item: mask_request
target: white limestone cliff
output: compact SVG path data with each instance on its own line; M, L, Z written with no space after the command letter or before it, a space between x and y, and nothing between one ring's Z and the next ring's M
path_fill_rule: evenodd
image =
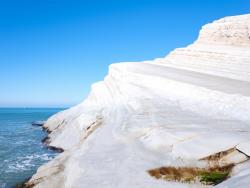
M59 113L49 118L44 127L52 132L49 135L49 145L54 147L63 148L65 151L49 163L42 166L27 184L43 188L51 187L70 188L143 188L204 187L200 184L187 184L153 179L146 171L150 169L163 166L204 166L208 165L204 159L217 153L233 149L233 152L218 161L220 164L235 163L231 178L220 184L216 187L247 187L250 182L250 174L248 158L250 153L250 14L237 16L227 17L203 26L197 41L185 48L176 49L164 58L139 63L131 62L114 64L110 65L108 74L103 81L94 84L88 97L84 102L74 107Z

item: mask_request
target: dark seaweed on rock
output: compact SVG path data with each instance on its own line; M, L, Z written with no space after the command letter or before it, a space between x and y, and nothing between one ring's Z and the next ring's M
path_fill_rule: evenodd
M45 123L45 121L33 121L31 124L34 126L43 126Z

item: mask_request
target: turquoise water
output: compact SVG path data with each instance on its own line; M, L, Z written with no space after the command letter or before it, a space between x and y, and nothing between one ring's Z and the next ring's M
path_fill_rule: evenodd
M45 120L49 117L62 109L42 108L33 108L28 109L22 108L0 108L0 188L7 188L11 187L17 183L22 181L28 178L34 174L39 166L45 163L53 158L56 154L56 153L47 149L41 142L42 138L44 138L46 134L41 129L41 127L36 127L31 125L31 121Z

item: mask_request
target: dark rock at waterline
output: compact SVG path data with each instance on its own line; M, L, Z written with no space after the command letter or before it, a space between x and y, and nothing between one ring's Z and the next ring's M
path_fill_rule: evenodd
M31 124L34 126L43 126L45 123L45 121L33 121Z
M64 151L62 148L58 148L53 146L47 146L48 148L49 149L56 152L61 153Z
M49 144L49 136L47 136L42 139L42 143L47 144L45 145Z
M51 131L46 127L43 126L42 129L44 131L48 133L48 134L52 132L53 131Z
M30 177L28 178L23 181L19 183L18 183L11 188L31 188L35 186L32 184L28 184L28 181L32 178Z
M53 151L58 152L60 153L64 151L62 148L58 148L53 146L50 146L48 145L50 141L49 138L50 140L49 136L46 136L46 137L42 139L42 143L46 145L47 148Z

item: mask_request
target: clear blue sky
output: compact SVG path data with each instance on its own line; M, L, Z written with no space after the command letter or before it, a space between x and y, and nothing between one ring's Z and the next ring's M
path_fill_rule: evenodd
M80 1L68 0L0 0L0 106L10 107L63 106L70 106L83 100L87 95L93 82L103 79L110 63L125 61L141 61L165 56L168 52L177 47L183 47L196 39L200 27L206 23L225 16L250 13L250 0L121 0L84 0Z

